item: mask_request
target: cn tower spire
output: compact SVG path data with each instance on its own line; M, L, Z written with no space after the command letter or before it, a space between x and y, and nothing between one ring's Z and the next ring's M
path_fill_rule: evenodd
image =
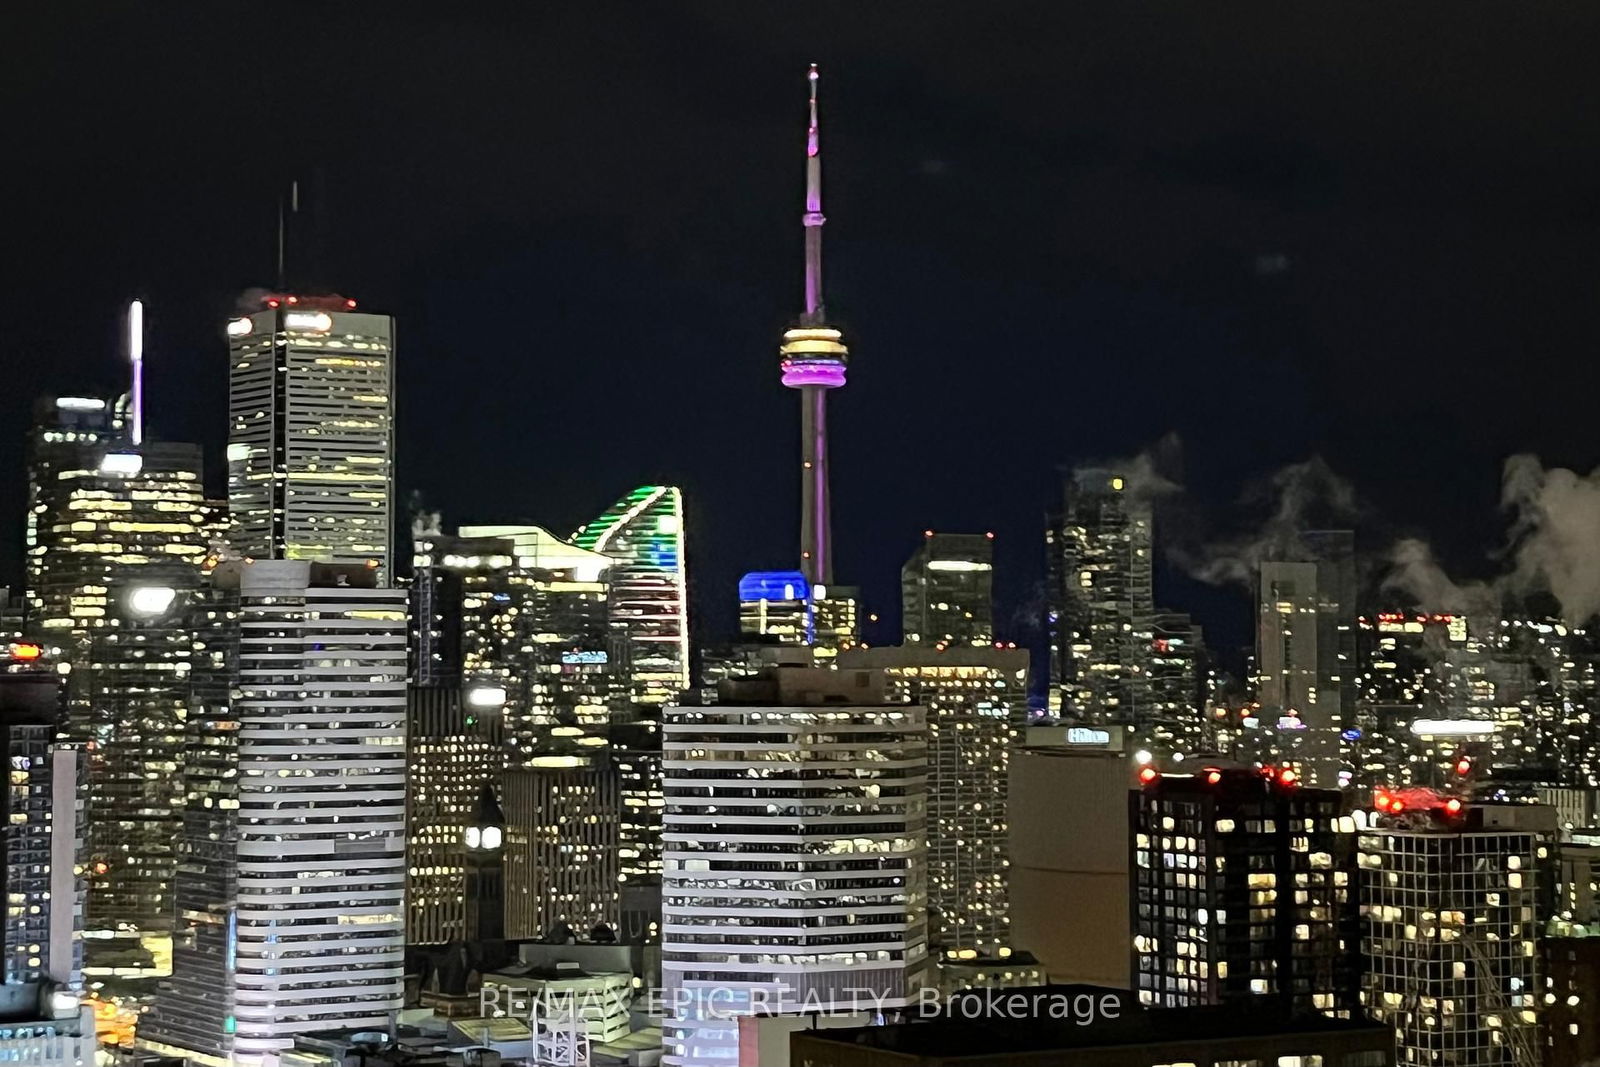
M809 70L809 118L806 147L804 306L798 326L786 331L780 348L782 384L802 393L802 454L801 569L812 586L828 586L833 576L826 405L827 392L845 385L848 352L839 330L827 324L822 287L821 238L825 219L822 211L820 146L817 96L819 73L814 63Z
M810 90L807 147L805 212L802 219L805 229L805 295L803 325L821 325L825 320L822 281L821 240L825 217L822 211L821 167L818 113L818 90L819 72L816 64L811 64L808 76Z

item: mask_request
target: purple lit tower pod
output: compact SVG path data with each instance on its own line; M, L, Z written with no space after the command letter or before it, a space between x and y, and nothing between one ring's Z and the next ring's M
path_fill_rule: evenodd
M802 404L802 467L801 570L812 587L832 585L832 567L826 405L826 391L844 386L848 353L839 331L827 325L822 295L821 238L825 220L821 204L821 166L817 111L818 68L813 64L809 70L810 102L807 150L805 229L805 310L797 326L785 332L780 352L783 386L801 391Z

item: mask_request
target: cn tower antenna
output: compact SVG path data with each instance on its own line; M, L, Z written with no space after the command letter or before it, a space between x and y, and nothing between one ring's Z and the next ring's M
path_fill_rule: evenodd
M818 111L818 92L819 72L816 64L811 64L808 75L810 93L806 156L806 196L803 223L805 227L805 282L804 325L819 325L825 321L822 281L821 229L826 221L822 209L821 165Z

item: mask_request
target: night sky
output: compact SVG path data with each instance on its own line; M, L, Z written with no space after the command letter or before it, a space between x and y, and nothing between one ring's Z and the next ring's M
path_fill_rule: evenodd
M221 328L243 290L272 283L276 198L292 177L319 191L318 247L297 266L305 276L398 318L399 484L454 523L529 520L566 534L635 484L669 480L688 493L691 575L704 638L727 636L738 573L791 566L796 555L798 399L778 385L776 342L799 308L805 64L822 64L828 308L852 347L851 384L831 399L838 579L860 582L888 640L898 632L898 569L926 528L997 532L1003 630L1024 641L1042 570L1042 514L1057 500L1062 466L1137 452L1170 432L1181 440L1182 524L1209 537L1249 528L1248 484L1317 454L1359 490L1363 546L1376 551L1397 532L1426 534L1461 572L1485 569L1505 530L1496 508L1501 461L1519 450L1586 472L1600 462L1600 85L1593 64L1600 4L1339 4L919 3L673 3L455 4L35 4L9 12L0 43L0 101L4 102L0 443L19 458L33 396L121 389L120 314L131 295L149 301L148 419L156 436L204 443L219 494L228 368ZM1243 591L1212 591L1164 566L1157 599L1196 610L1223 642L1247 639ZM25 475L18 461L0 486L3 578L18 579Z

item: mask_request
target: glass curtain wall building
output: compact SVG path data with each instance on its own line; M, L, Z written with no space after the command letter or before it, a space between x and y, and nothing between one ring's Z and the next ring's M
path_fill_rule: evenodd
M374 566L382 582L389 579L393 516L394 320L389 316L355 311L355 301L340 297L270 294L255 313L230 320L227 326L231 359L228 463L229 509L234 547L244 558L309 560Z

